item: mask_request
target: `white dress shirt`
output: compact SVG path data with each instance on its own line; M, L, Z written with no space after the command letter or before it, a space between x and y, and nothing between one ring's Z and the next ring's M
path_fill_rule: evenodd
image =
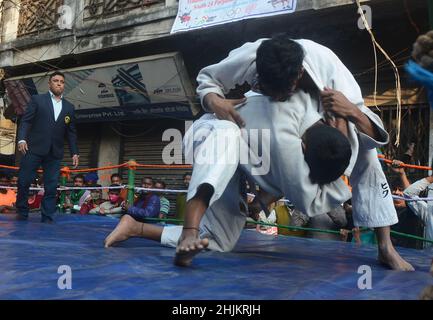
M54 110L54 120L57 121L58 117L61 112L62 108L62 105L63 95L61 95L61 98L58 102L55 98L54 94L50 91L49 91L51 98Z

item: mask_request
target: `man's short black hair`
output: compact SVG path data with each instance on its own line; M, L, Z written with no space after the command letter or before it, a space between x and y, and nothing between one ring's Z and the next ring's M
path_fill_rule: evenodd
M58 75L61 76L65 79L65 74L59 71L55 71L49 75L49 79L50 81L53 77Z
M73 181L77 180L75 179L80 179L84 182L85 181L84 176L83 174L78 174L74 176Z
M153 184L154 182L152 177L143 177L142 179L142 183L144 183L146 179L151 180Z
M400 190L404 190L404 187L402 182L400 178L396 177L389 183L392 192L393 191Z
M287 100L289 94L300 74L302 69L302 65L305 54L301 45L294 41L286 34L278 34L270 39L262 42L257 51L256 58L256 65L260 90L264 95L272 97L278 96L281 100Z
M111 181L114 177L118 177L120 180L121 178L120 174L117 173L113 173L110 178Z
M336 180L343 175L349 164L352 152L349 140L338 129L325 125L316 125L309 128L305 134L305 149L304 153L305 159L310 169L310 179L313 183L317 183L321 185L329 183Z

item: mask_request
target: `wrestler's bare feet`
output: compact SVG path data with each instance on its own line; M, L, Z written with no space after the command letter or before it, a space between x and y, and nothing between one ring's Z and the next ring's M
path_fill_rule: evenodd
M208 238L200 239L199 236L199 231L194 229L184 229L178 243L176 250L176 255L174 260L174 264L180 266L186 267L190 265L195 255L199 253L202 250L208 247L209 243Z
M132 237L137 237L141 235L141 223L136 221L135 219L128 215L124 215L120 220L118 224L114 230L108 235L104 242L105 248L111 247L114 243L124 241Z
M386 247L379 247L379 250L378 259L381 263L390 268L394 270L401 271L413 271L415 270L412 265L405 261L392 246L388 246Z

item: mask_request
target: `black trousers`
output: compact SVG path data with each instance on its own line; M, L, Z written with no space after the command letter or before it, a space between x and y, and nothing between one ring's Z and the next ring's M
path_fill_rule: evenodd
M35 155L28 151L21 159L18 181L18 185L17 200L16 204L18 213L27 218L29 211L28 200L29 188L36 176L37 170L41 165L43 169L44 195L41 206L42 221L52 220L57 208L56 207L56 192L60 170L61 159L54 158L51 154L44 156Z

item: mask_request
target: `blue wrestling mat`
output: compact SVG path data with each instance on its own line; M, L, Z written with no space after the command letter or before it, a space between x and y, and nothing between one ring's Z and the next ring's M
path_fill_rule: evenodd
M109 249L103 248L103 241L116 225L119 220L105 217L69 215L57 216L55 225L39 223L40 215L32 216L29 221L13 221L11 216L1 215L0 220L0 299L144 299L221 300L344 299L417 299L423 288L433 283L433 279L428 272L433 253L429 251L418 251L400 248L399 252L416 268L417 272L398 272L385 269L376 260L376 248L368 246L359 247L355 244L280 236L276 237L263 235L251 230L245 230L235 250L229 253L205 252L197 256L191 268L181 268L173 265L174 249L161 247L158 243L143 239L131 239ZM359 265L369 265L372 270L372 289L359 290L357 283L362 274L357 273ZM63 265L70 266L72 290L62 290L58 288L58 280L64 273L58 273L58 268Z

